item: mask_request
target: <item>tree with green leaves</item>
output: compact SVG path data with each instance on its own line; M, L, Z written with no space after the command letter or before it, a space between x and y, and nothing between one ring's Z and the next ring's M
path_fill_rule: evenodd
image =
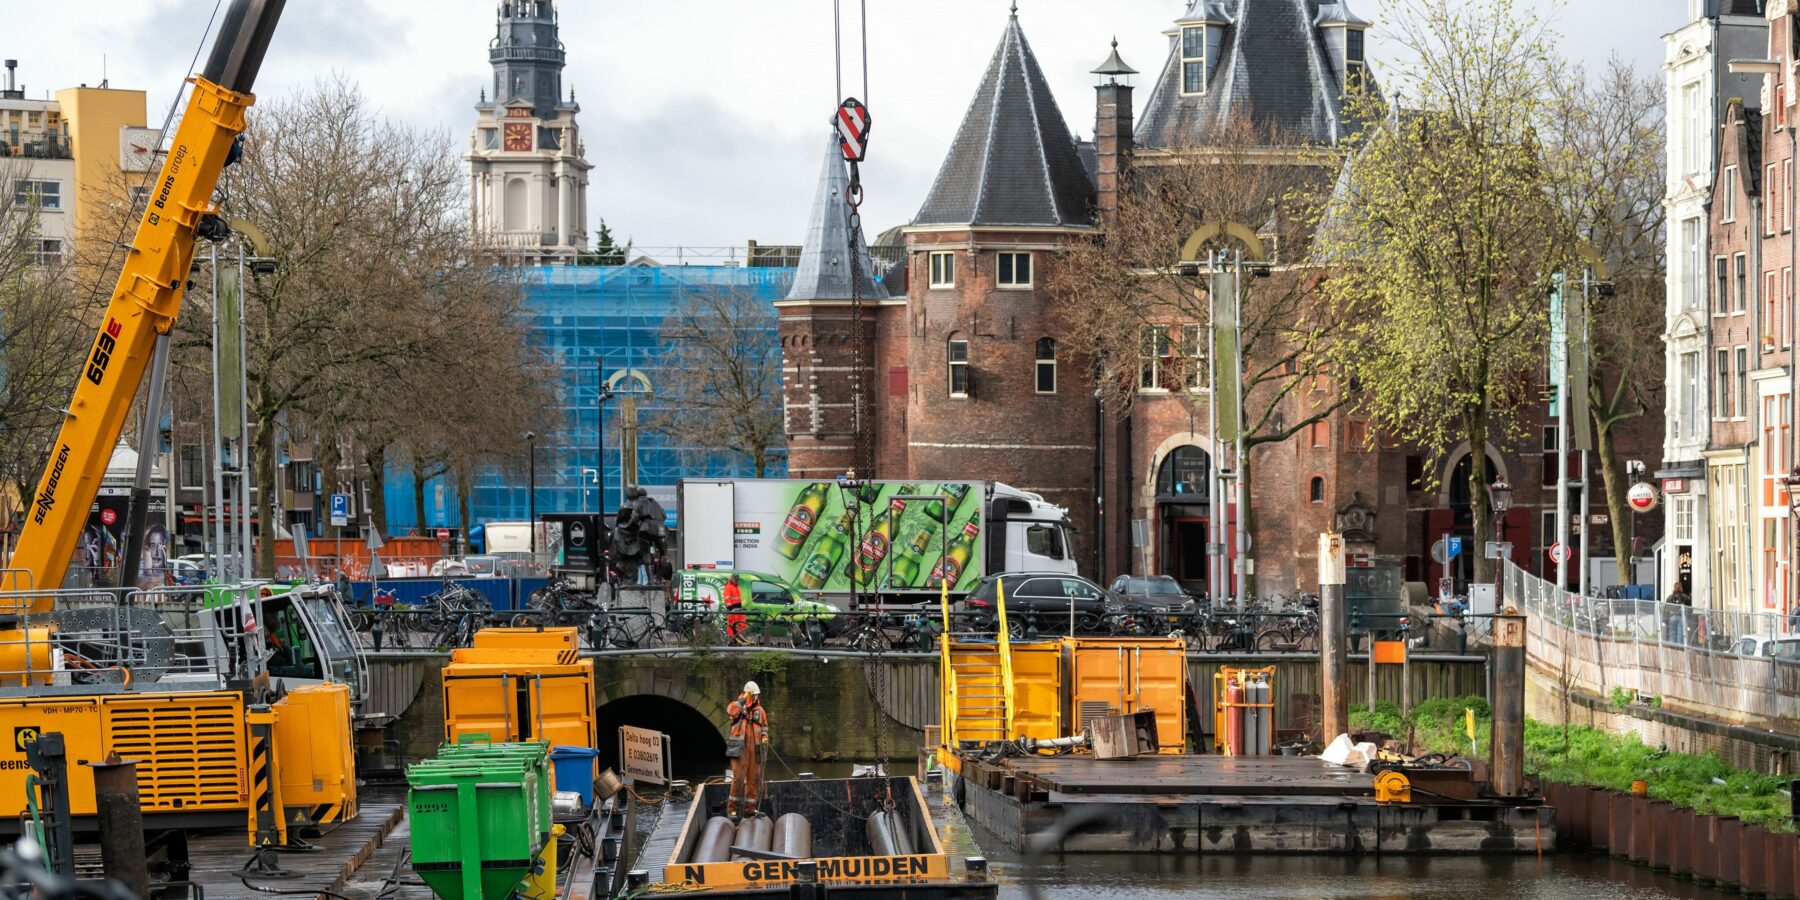
M1360 383L1359 404L1391 435L1441 460L1467 446L1471 461L1468 484L1477 543L1491 539L1488 453L1523 433L1521 417L1544 364L1548 293L1555 273L1567 270L1576 244L1573 228L1554 203L1541 135L1557 120L1563 100L1552 89L1562 71L1545 25L1507 0L1402 0L1391 36L1412 60L1386 82L1389 96L1351 95L1345 103L1366 126L1347 142L1348 161L1330 199L1321 205L1313 257L1332 268L1322 289L1346 326L1333 355L1342 376ZM1477 556L1476 579L1492 579L1493 562Z

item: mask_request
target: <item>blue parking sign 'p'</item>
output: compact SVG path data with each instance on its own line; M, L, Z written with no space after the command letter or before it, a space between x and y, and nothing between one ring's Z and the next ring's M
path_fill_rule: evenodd
M347 525L350 511L350 495L343 493L330 494L329 513L332 525L337 526Z
M1462 537L1449 537L1446 544L1446 556L1452 559L1460 555L1462 548Z

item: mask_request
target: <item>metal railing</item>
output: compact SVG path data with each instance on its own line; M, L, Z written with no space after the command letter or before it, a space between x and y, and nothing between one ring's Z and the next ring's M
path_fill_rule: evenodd
M1771 613L1718 610L1662 601L1585 596L1561 588L1509 564L1504 570L1505 600L1527 613L1528 655L1535 666L1550 677L1591 694L1638 703L1671 707L1731 723L1792 730L1800 723L1800 659L1763 654L1771 647L1778 654L1800 653L1794 618Z
M79 589L15 592L0 595L0 613L22 617L22 625L0 633L0 686L32 688L130 684L166 681L216 681L223 678L229 664L212 623L198 619L204 601L199 589L162 588L121 593L114 590ZM51 613L30 613L33 607L52 609Z

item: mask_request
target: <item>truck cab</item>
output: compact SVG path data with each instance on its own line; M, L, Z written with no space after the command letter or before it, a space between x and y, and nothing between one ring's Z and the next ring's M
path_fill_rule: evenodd
M996 483L989 489L987 526L990 536L986 546L988 572L1033 572L1078 574L1070 538L1073 528L1068 511L1047 501L1039 494Z

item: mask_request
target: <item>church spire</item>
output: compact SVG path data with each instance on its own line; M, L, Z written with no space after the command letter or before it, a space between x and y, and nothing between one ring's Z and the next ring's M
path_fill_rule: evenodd
M536 117L543 120L553 119L562 94L561 77L565 62L564 48L560 40L558 15L553 0L504 0L497 8L497 30L488 52L494 73L493 90L494 103L501 105L517 100L529 102Z
M785 300L845 300L851 297L852 272L850 252L850 210L845 197L849 179L835 129L828 132L827 151L816 192L809 226L792 286ZM875 280L866 242L862 240L856 246L861 269L861 297L873 300L885 299L889 296L883 285Z

